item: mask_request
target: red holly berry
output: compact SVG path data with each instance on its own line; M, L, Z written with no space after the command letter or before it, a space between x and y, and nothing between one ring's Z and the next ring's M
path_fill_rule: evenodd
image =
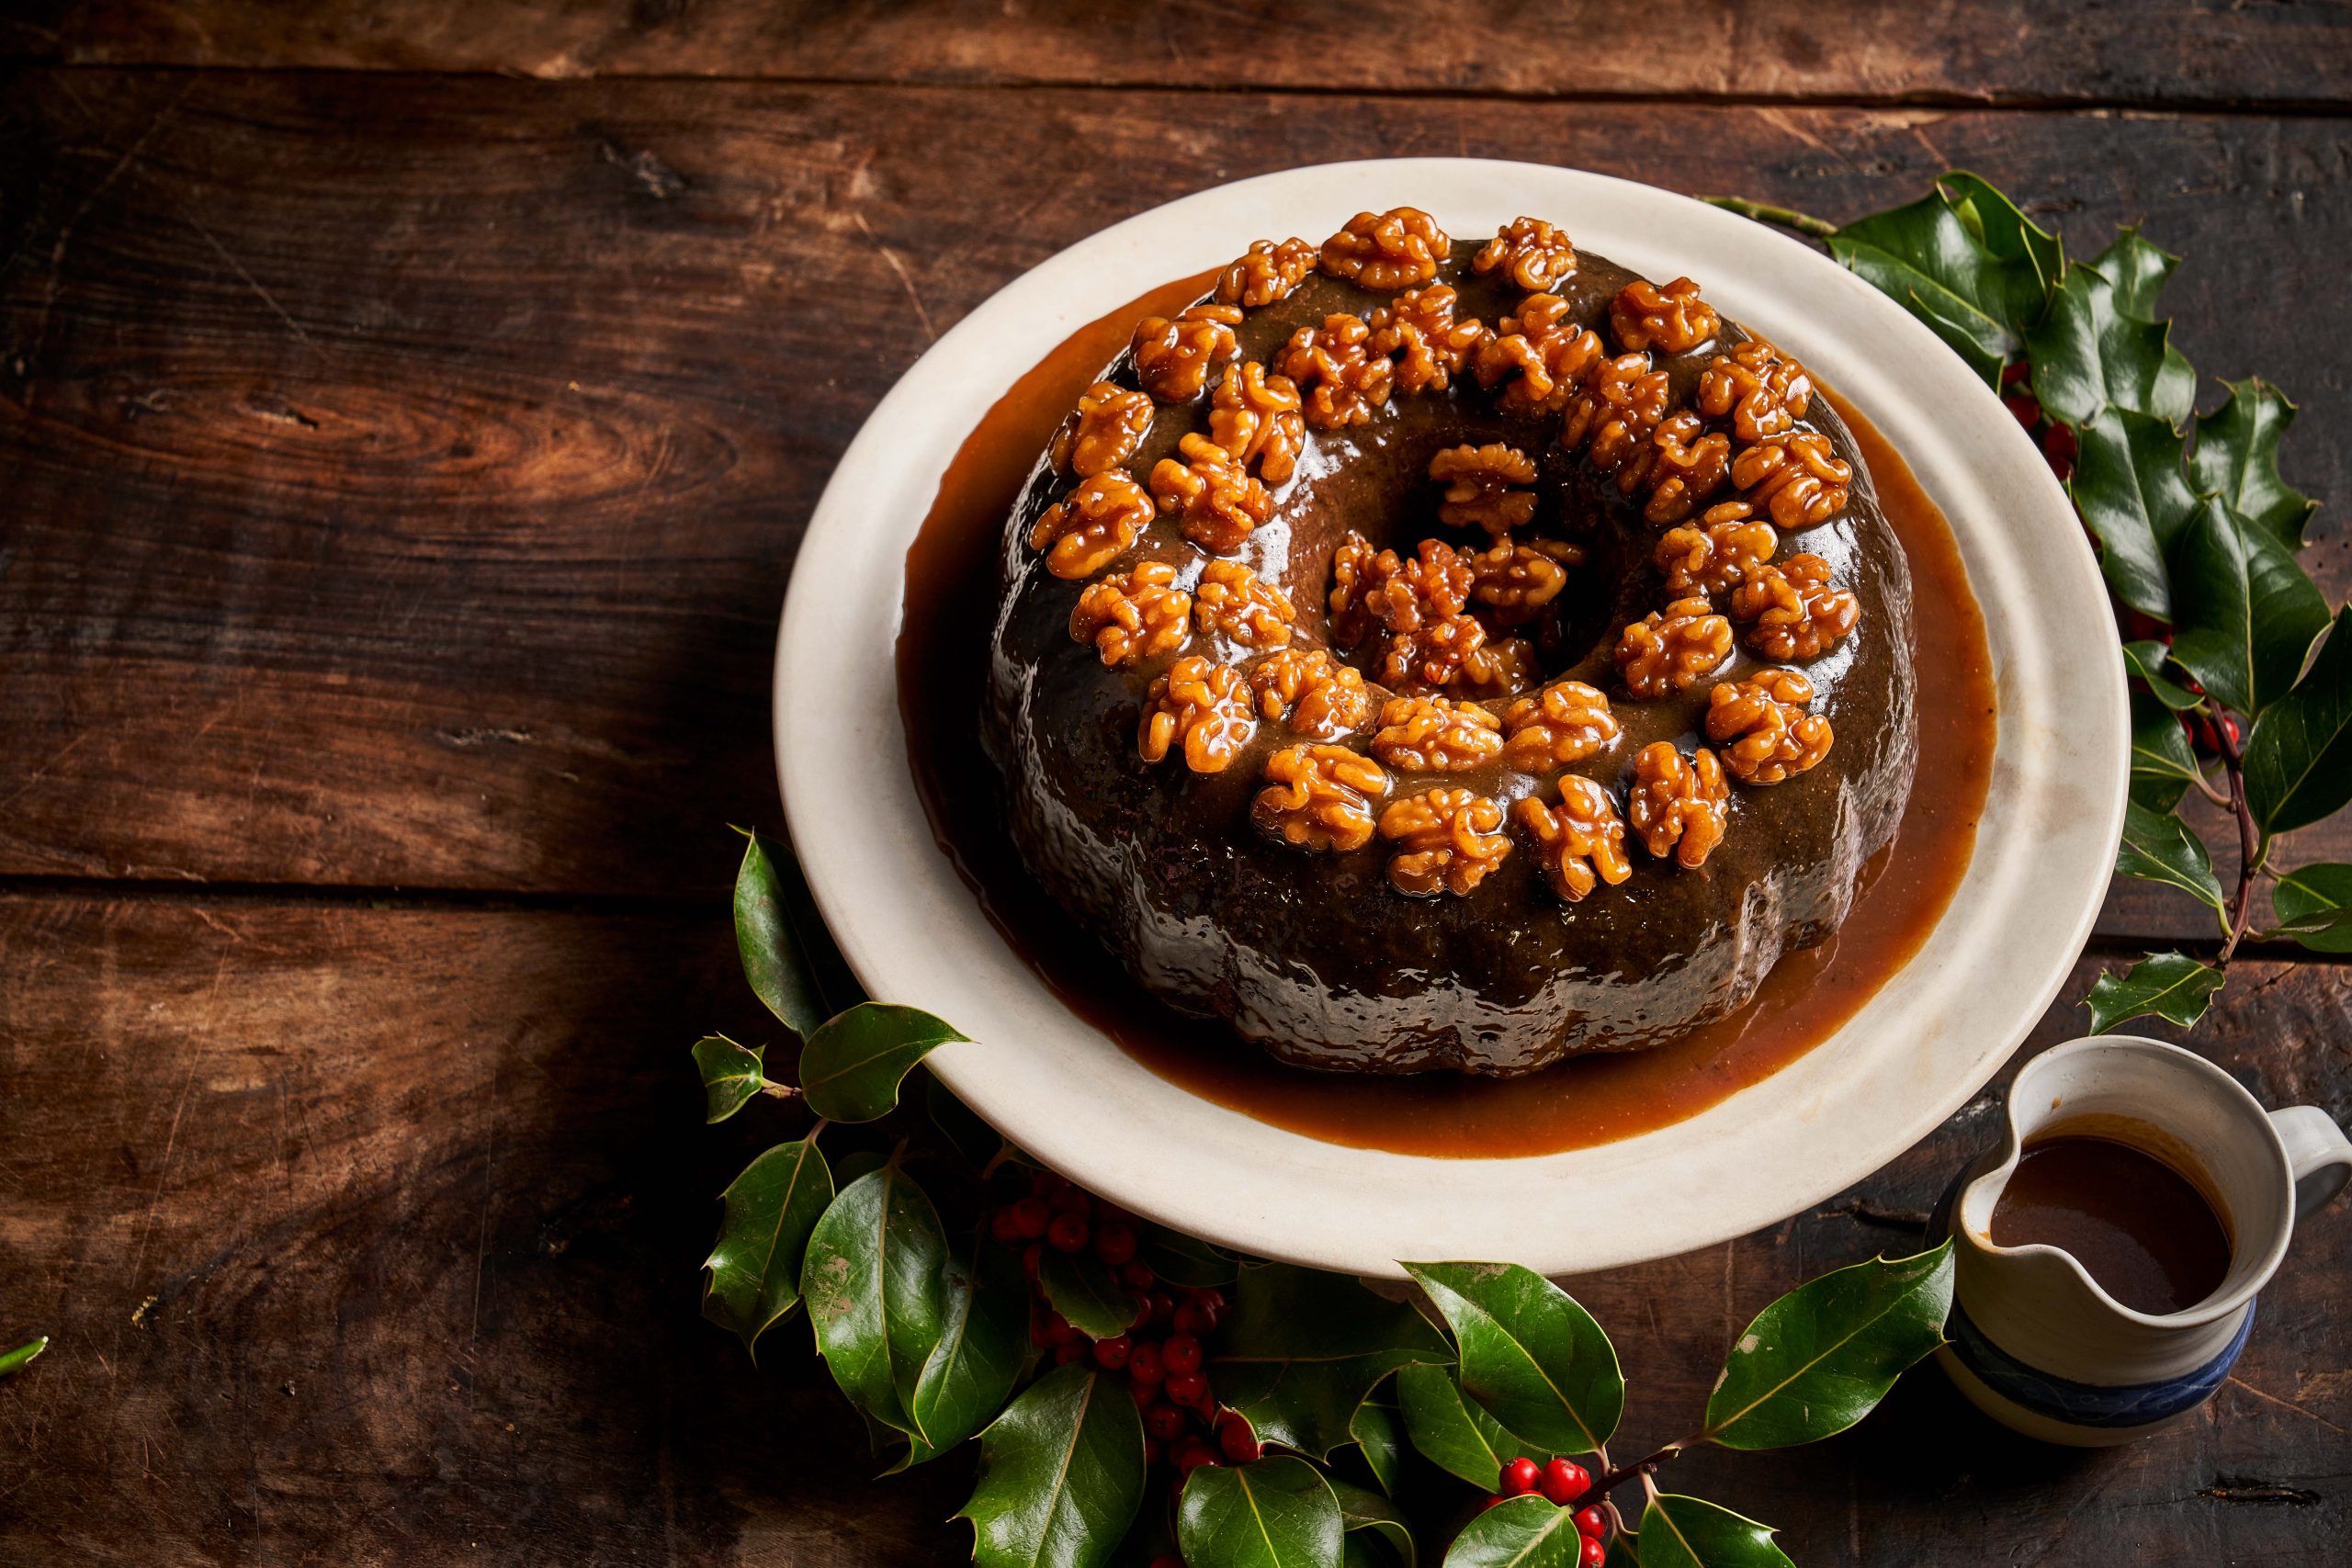
M1162 1359L1170 1374L1196 1372L1200 1368L1204 1358L1199 1339L1181 1332L1169 1337L1162 1346Z
M1147 1410L1159 1401L1159 1391L1157 1384L1132 1382L1128 1384L1131 1397L1139 1409Z
M1204 1465L1212 1465L1218 1462L1215 1453L1198 1436L1187 1438L1174 1450L1170 1462L1181 1479L1188 1476L1193 1471Z
M1145 1410L1143 1419L1147 1434L1164 1442L1172 1442L1182 1437L1188 1426L1185 1412L1168 1403L1156 1403Z
M1185 1568L1184 1561L1179 1554L1172 1552L1161 1554L1151 1561L1148 1568Z
M1171 1316L1172 1325L1180 1336L1199 1336L1210 1332L1214 1322L1195 1303L1188 1301L1174 1306Z
M2078 455L2078 444L2075 433L2071 426L2062 423L2052 423L2043 434L2042 445L2046 456L2054 460L2063 460L2070 464Z
M1030 1325L1030 1337L1034 1346L1041 1349L1054 1348L1054 1342L1048 1336L1046 1321L1044 1316L1033 1314Z
M2042 415L2041 405L2030 394L2018 393L2003 398L2004 402L2024 429L2030 431L2041 422Z
M2030 365L2024 361L2005 364L2000 373L2000 382L2004 387L2013 385L2027 379L2030 373Z
M1159 1384L1166 1375L1160 1347L1155 1343L1145 1341L1132 1343L1126 1370L1132 1381L1146 1384Z
M1048 1196L1047 1202L1056 1213L1072 1214L1083 1218L1091 1214L1093 1206L1091 1197L1081 1190L1066 1184L1063 1188Z
M1091 1356L1091 1347L1081 1339L1057 1346L1055 1350L1055 1361L1057 1366L1063 1366Z
M1022 1240L1012 1207L998 1209L989 1218L989 1232L998 1242L1012 1245Z
M1078 1252L1084 1248L1089 1238L1089 1227L1086 1220L1074 1213L1062 1213L1055 1215L1046 1230L1046 1240L1057 1250L1067 1254Z
M1512 1460L1502 1467L1498 1490L1507 1495L1520 1495L1533 1491L1537 1486L1541 1472L1533 1459L1522 1456Z
M1205 1403L1207 1392L1207 1380L1196 1371L1192 1372L1170 1373L1165 1379L1166 1396L1180 1405L1197 1406Z
M1555 1505L1566 1506L1577 1502L1590 1487L1590 1475L1582 1466L1564 1458L1555 1458L1544 1468L1540 1484L1544 1495Z
M1111 1221L1098 1222L1094 1235L1094 1254L1103 1263L1116 1267L1125 1264L1134 1258L1136 1247L1135 1233L1125 1224Z
M1244 1464L1255 1461L1262 1454L1262 1447L1249 1421L1238 1412L1227 1411L1217 1417L1216 1430L1219 1446L1227 1460L1234 1464Z
M1148 1298L1144 1315L1141 1321L1145 1325L1162 1325L1167 1324L1172 1316L1175 1309L1171 1300L1165 1292L1154 1292Z
M1604 1568L1608 1555L1602 1540L1590 1536L1582 1536L1580 1543L1578 1561L1579 1568Z
M1059 1177L1041 1168L1031 1171L1030 1179L1030 1195L1041 1198L1047 1197L1056 1190L1067 1185Z
M1596 1504L1580 1508L1574 1516L1574 1523L1580 1535L1596 1538L1605 1538L1608 1530L1607 1514L1604 1508Z
M1051 1217L1051 1211L1044 1201L1034 1196L1018 1201L1010 1209L1020 1239L1034 1241L1043 1237L1046 1233Z
M1042 1258L1042 1248L1040 1244L1033 1242L1023 1248L1022 1260L1027 1280L1034 1285L1038 1279Z
M1487 1496L1481 1506L1481 1512L1492 1508L1510 1499L1505 1495L1498 1493Z
M1122 1266L1120 1276L1123 1286L1132 1292L1148 1292L1157 1282L1156 1275L1149 1266L1139 1260L1132 1260Z
M1159 1462L1164 1453L1163 1445L1158 1440L1147 1437L1144 1446L1145 1462L1147 1469ZM1164 1559L1156 1560L1156 1562L1168 1561Z
M1131 1351L1133 1342L1125 1334L1095 1341L1094 1358L1098 1365L1106 1370L1116 1371L1125 1367Z
M1047 1342L1057 1347L1074 1342L1081 1337L1080 1331L1058 1313L1048 1313L1046 1320Z

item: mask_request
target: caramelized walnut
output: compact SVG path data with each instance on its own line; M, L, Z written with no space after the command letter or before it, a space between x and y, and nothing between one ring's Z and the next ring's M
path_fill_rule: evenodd
M1053 441L1050 456L1054 468L1083 479L1124 466L1138 446L1153 418L1154 405L1146 394L1108 382L1096 382L1080 397L1076 412L1063 423Z
M1560 440L1566 449L1586 448L1590 462L1602 472L1615 472L1645 446L1648 437L1666 414L1669 395L1668 373L1652 370L1647 354L1629 354L1599 362L1588 373L1582 385L1567 401Z
M1713 359L1702 376L1694 402L1701 412L1711 418L1732 417L1734 436L1744 445L1787 434L1808 409L1814 385L1802 364L1785 357L1767 340L1753 337Z
M1072 492L1047 509L1031 530L1030 547L1047 551L1046 569L1056 576L1069 579L1091 577L1128 548L1153 513L1150 497L1125 471L1114 469L1087 478Z
M1724 616L1712 613L1709 602L1702 597L1679 600L1623 628L1614 657L1627 688L1637 699L1655 700L1687 689L1717 670L1732 653L1734 639L1731 625Z
M1670 853L1684 869L1697 869L1724 836L1727 813L1728 788L1722 765L1712 751L1701 747L1686 758L1670 741L1658 741L1645 748L1636 757L1634 784L1629 793L1629 813L1632 826L1654 858L1666 859Z
M1329 601L1334 642L1343 649L1355 648L1374 627L1407 633L1462 613L1476 581L1469 562L1440 539L1424 539L1412 558L1400 557L1394 549L1374 552L1367 540L1352 530L1335 551Z
M1851 466L1835 457L1829 439L1815 432L1801 432L1764 440L1741 451L1732 464L1732 480L1754 505L1767 508L1781 528L1793 531L1827 521L1848 504Z
M1289 645L1295 614L1290 600L1279 588L1261 580L1253 570L1237 561L1211 560L1204 567L1193 598L1193 617L1201 633L1220 635L1243 648L1279 649Z
M1390 630L1380 644L1375 675L1385 684L1413 694L1450 690L1461 696L1505 696L1528 688L1536 667L1533 647L1519 637L1490 641L1487 627L1468 614L1454 614L1407 629Z
M1688 354L1714 337L1722 325L1717 312L1700 299L1699 285L1684 276L1660 288L1646 280L1633 281L1615 297L1611 308L1611 329L1622 349L1632 353L1657 347L1671 355Z
M1408 394L1445 390L1494 333L1478 320L1456 320L1457 294L1451 287L1434 285L1398 295L1391 304L1375 310L1367 321L1372 333L1366 344L1369 352L1393 361L1396 389Z
M1622 884L1632 871L1624 851L1625 829L1606 790L1589 779L1571 774L1560 779L1558 806L1551 806L1532 795L1517 801L1513 811L1522 830L1532 840L1546 875L1557 896L1569 902L1579 901L1601 883Z
M1264 773L1269 784L1254 798L1251 819L1261 831L1294 846L1315 852L1353 852L1370 841L1376 827L1373 803L1386 792L1389 783L1385 770L1366 757L1338 745L1302 744L1275 752L1267 761Z
M1526 293L1547 291L1574 276L1577 269L1576 254L1567 235L1546 221L1522 216L1513 220L1475 255L1472 262L1473 271L1482 276L1500 271L1509 281Z
M1765 658L1781 661L1815 660L1852 630L1859 618L1859 604L1852 592L1834 588L1827 561L1815 554L1799 554L1778 565L1760 568L1732 593L1731 614L1742 622L1754 622L1748 632L1749 646Z
M1317 248L1295 236L1278 244L1263 239L1256 242L1221 275L1214 298L1220 303L1256 309L1285 299L1315 270L1317 261Z
M1319 261L1323 271L1374 290L1396 290L1431 281L1450 248L1451 239L1427 212L1402 206L1381 214L1361 212L1322 245Z
M1505 814L1499 803L1464 787L1437 788L1394 802L1382 814L1377 827L1382 837L1398 843L1399 851L1389 862L1388 879L1396 891L1414 896L1430 896L1443 890L1464 897L1509 854L1510 844L1501 832Z
M1305 423L1319 430L1364 423L1390 397L1395 375L1392 363L1369 350L1370 329L1364 321L1349 313L1328 316L1320 328L1300 328L1283 347L1277 361L1280 371L1305 393Z
M1580 564L1587 555L1581 547L1565 540L1541 540L1518 545L1504 536L1487 549L1466 556L1474 574L1473 601L1489 607L1489 619L1500 626L1517 626L1532 619L1566 588L1568 568Z
M1267 721L1284 721L1295 732L1336 738L1361 728L1372 715L1373 702L1370 690L1358 670L1340 663L1323 649L1285 649L1257 661L1247 675L1260 713Z
M1481 706L1434 696L1393 698L1383 706L1372 750L1382 761L1401 771L1419 773L1461 772L1499 754L1504 744L1497 718Z
M1180 513L1184 536L1212 554L1230 554L1239 549L1254 529L1272 514L1272 496L1229 451L1195 432L1182 436L1178 448L1184 461L1164 457L1153 468L1149 479L1151 492L1163 512Z
M1533 688L1539 678L1539 663L1534 645L1522 637L1508 637L1489 640L1484 638L1466 653L1445 684L1460 697L1499 699L1514 696Z
M1476 446L1464 445L1442 450L1431 457L1428 469L1430 479L1447 486L1438 510L1441 521L1452 526L1478 526L1496 536L1525 525L1533 515L1537 498L1523 487L1532 484L1537 475L1537 464L1523 452L1500 443Z
M1744 681L1720 683L1713 688L1705 725L1708 737L1723 749L1723 763L1741 782L1755 785L1771 785L1812 768L1827 755L1835 737L1828 718L1806 711L1815 693L1810 680L1796 671L1774 668Z
M1175 651L1187 641L1187 618L1193 596L1175 586L1176 568L1168 562L1146 561L1125 573L1112 575L1087 584L1070 615L1069 629L1073 640L1093 642L1105 667L1115 667Z
M1278 485L1290 479L1306 439L1301 396L1289 378L1268 374L1264 366L1253 360L1229 370L1217 386L1207 415L1210 438L1234 457L1246 468L1254 463L1264 483Z
M1650 524L1662 526L1681 522L1723 487L1730 468L1730 439L1720 432L1703 433L1700 418L1685 410L1670 416L1652 434L1650 460L1643 474L1651 492L1643 515Z
M1748 502L1734 500L1711 507L1697 524L1673 527L1660 538L1654 556L1668 592L1677 595L1725 593L1749 578L1772 557L1778 547L1778 532L1768 523L1754 519Z
M1136 326L1132 346L1138 379L1149 396L1162 403L1187 402L1202 394L1213 367L1237 357L1238 347L1234 329L1244 317L1238 306L1212 304L1189 307L1173 321L1159 316L1147 317Z
M1599 336L1569 321L1567 301L1546 293L1532 295L1522 301L1517 315L1502 318L1498 335L1479 346L1476 360L1476 378L1484 389L1502 388L1499 405L1508 412L1528 413L1556 412L1566 405L1604 352Z
M1138 729L1138 752L1148 763L1163 761L1171 746L1181 744L1186 763L1193 773L1215 773L1227 767L1254 733L1256 720L1249 689L1238 671L1197 656L1185 656L1150 682Z
M1512 766L1532 773L1565 766L1608 750L1621 733L1605 694L1586 683L1563 680L1545 686L1541 693L1517 700L1503 714L1507 755Z

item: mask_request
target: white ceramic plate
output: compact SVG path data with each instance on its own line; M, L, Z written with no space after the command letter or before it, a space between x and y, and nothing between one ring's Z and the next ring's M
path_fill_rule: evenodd
M2039 1018L2067 974L2102 902L2120 824L2129 758L2124 676L2094 561L2066 498L2012 416L1929 333L1871 288L1796 241L1689 198L1591 173L1496 161L1417 158L1306 167L1219 186L1135 217L1074 245L1003 288L936 344L886 398L845 455L811 520L780 632L774 712L780 778L793 839L825 918L860 978L876 997L933 1010L974 1038L930 1058L945 1083L1003 1134L1077 1182L1154 1219L1249 1253L1334 1269L1393 1277L1398 1259L1510 1259L1555 1275L1679 1254L1766 1226L1838 1192L1917 1142L1979 1089ZM1654 277L1696 276L1722 310L1782 344L1859 406L1900 450L1951 522L1990 629L2001 709L1989 805L1962 887L1925 951L1829 1041L1772 1077L1685 1121L1611 1145L1538 1157L1454 1161L1337 1146L1279 1129L1197 1098L1151 1073L1061 1006L996 934L933 840L908 770L893 679L905 554L956 449L1008 384L1072 332L1158 283L1224 263L1258 237L1324 237L1361 209L1424 207L1455 235L1487 231L1524 212L1561 221L1579 244Z

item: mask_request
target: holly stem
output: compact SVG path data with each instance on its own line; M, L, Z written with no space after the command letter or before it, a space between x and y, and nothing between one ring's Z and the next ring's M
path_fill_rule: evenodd
M1823 220L1785 208L1732 197L1702 197L1702 202L1761 221L1792 229L1815 238L1826 239L1838 233L1838 227Z
M2241 858L2236 886L2227 912L2228 934L2219 956L2219 964L2225 966L2250 928L2253 892L2261 871L2261 845L2247 799L2242 755L2227 717L2210 701L2205 705L2216 743L2222 754L2229 785L2229 804L2237 824Z
M1703 1434L1694 1434L1665 1445L1640 1459L1621 1466L1609 1466L1592 1484L1593 1495L1605 1495L1637 1476L1645 1480L1660 1465L1703 1440ZM1603 1451L1600 1456L1605 1462L1607 1456Z
M801 1091L796 1087L773 1080L763 1080L759 1092L765 1095L785 1099L798 1098Z

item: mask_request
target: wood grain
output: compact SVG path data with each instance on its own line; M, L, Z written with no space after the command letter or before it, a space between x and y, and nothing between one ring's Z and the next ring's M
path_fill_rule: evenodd
M33 59L75 63L503 73L553 79L633 74L797 77L838 81L1316 89L1560 96L1589 95L2130 105L2342 104L2352 88L2352 28L2342 6L2319 0L2246 5L2220 0L2109 5L2080 0L1886 8L1869 0L1666 0L1634 12L1603 0L1501 6L1400 0L1249 0L1136 6L1111 0L1043 0L996 8L925 0L846 6L753 0L590 0L523 7L424 0L359 6L320 0L260 7L222 0L35 0L0 30L0 43Z
M696 1312L696 1269L716 1220L714 1195L752 1151L797 1127L788 1108L766 1102L707 1130L684 1048L705 1026L769 1039L737 974L722 911L650 917L287 906L263 900L0 898L0 1342L50 1332L49 1354L0 1391L0 1562L951 1565L968 1547L946 1518L970 1483L969 1450L884 1482L795 1322L769 1337L759 1370ZM1801 1453L1688 1460L1677 1480L1771 1521L1808 1568L1900 1562L2337 1562L2352 1479L2352 1203L2305 1224L2232 1385L2188 1428L2113 1454L2059 1456L2000 1434L1925 1371L1858 1432ZM1687 1428L1728 1342L1765 1302L1815 1271L1913 1245L1918 1217L1996 1123L1990 1093L1905 1157L1820 1210L1725 1247L1574 1283L1615 1337L1634 1382L1626 1440L1663 1439ZM2352 1111L2352 1000L2335 971L2251 964L2193 1041L2267 1100ZM2076 1034L2086 965L2026 1050ZM2229 1501L2213 1489L2280 1488L2290 1502Z
M662 896L721 886L729 866L712 823L775 818L764 693L774 624L798 532L835 458L882 393L934 336L1024 267L1135 209L1228 178L1317 158L1432 152L1548 157L1696 190L1742 190L1841 217L1906 197L1947 165L1968 165L2023 194L2086 249L2124 219L2193 258L2172 291L2183 346L2210 373L2269 375L2304 400L2288 470L2321 495L2345 494L2352 417L2339 351L2352 311L2336 282L2351 238L2342 142L2332 121L1963 112L1592 106L1081 92L24 71L0 103L0 459L10 479L0 639L0 874ZM2110 934L2161 937L2195 918L2184 900L2133 888L2111 910ZM2335 594L2352 585L2352 544L2331 508L2309 560ZM2312 831L2306 853L2352 859L2352 824Z

